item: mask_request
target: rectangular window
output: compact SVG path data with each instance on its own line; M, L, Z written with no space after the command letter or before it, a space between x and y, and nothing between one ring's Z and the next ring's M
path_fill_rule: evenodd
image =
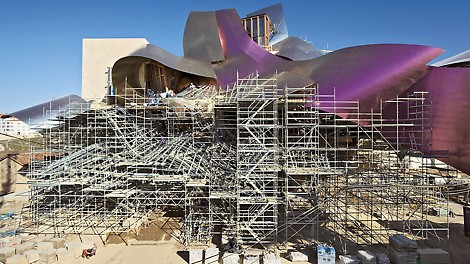
M247 32L249 37L255 42L264 48L269 49L269 42L271 34L271 23L269 17L265 14L261 15L255 16L242 19L243 25Z

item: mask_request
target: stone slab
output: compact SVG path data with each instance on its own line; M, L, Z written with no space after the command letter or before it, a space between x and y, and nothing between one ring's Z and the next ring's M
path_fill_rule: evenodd
M53 238L49 241L53 244L53 247L54 249L63 248L65 247L65 239L63 238Z
M217 248L208 248L206 249L205 250L205 264L218 264L219 262L219 249Z
M29 264L29 262L25 255L14 255L13 256L8 258L6 262L6 264Z
M281 264L281 260L279 256L277 254L273 253L271 253L263 255L262 259L264 264Z
M198 264L203 263L203 250L201 249L190 249L192 250L188 250L189 254L189 258L188 263L191 264Z
M58 260L57 259L56 253L54 249L49 249L45 250L39 251L39 258L40 262L46 264L54 263Z
M35 250L30 250L28 251L27 251L23 253L29 261L31 263L32 263L39 260L39 251Z
M239 264L240 255L233 253L224 253L222 257L222 264Z
M0 249L0 262L6 263L7 259L15 255L15 248L9 247L5 247Z
M420 260L422 264L446 264L450 263L450 259L449 254L448 252L440 248L426 248L424 249L418 249L417 251L418 255L418 259Z
M65 248L60 248L56 250L56 252L57 258L59 262L63 262L65 263L73 261L75 258L74 252L70 251L69 251Z
M18 254L22 254L27 251L30 250L34 249L34 244L31 242L25 242L23 243L22 243L16 246L16 253Z

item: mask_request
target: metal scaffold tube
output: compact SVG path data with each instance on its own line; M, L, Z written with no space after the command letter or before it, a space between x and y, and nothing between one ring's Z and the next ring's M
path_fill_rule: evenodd
M445 156L445 151L422 145L432 134L430 110L432 106L427 93L416 92L406 97L381 102L381 109L387 106L407 111L388 117L381 111L362 113L358 101L338 101L335 94L323 94L315 83L304 87L279 87L277 75L263 80L255 73L246 78L239 78L233 86L223 89L213 85L191 86L172 97L160 100L155 104L149 104L144 91L137 97L135 91L126 92L125 107L95 109L57 119L59 125L43 130L45 145L31 152L43 152L44 159L32 159L29 177L31 185L30 220L23 223L24 227L39 233L70 234L97 234L105 240L110 235L119 235L124 241L126 232L137 233L141 225L153 214L168 220L159 228L172 230L171 235L185 245L217 243L222 245L233 239L247 247L257 246L267 249L274 245L287 248L293 244L310 244L328 242L345 252L352 245L385 244L389 235L406 232L410 236L441 239L448 236L448 223L431 222L429 210L446 207L445 186L435 184L432 152ZM426 155L416 149L428 149Z

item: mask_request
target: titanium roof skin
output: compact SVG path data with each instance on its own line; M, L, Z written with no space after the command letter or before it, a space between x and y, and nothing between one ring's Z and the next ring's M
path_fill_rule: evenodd
M268 15L274 28L274 33L270 40L270 45L273 45L284 39L288 37L288 31L286 22L282 5L283 4L279 3L248 14L247 13L247 17L259 15L266 14Z
M208 61L212 62L217 61L222 61L225 59L219 38L219 34L217 20L215 12L191 12L188 18L185 28L183 42L184 56L190 58L198 59L204 61Z
M323 53L307 42L303 40L296 37L289 36L281 41L273 45L273 50L277 51L276 55L290 59L296 61L313 59L324 55Z
M437 67L452 66L456 64L465 63L466 63L470 62L470 50L468 50L466 51L451 57L435 63L431 65Z
M116 77L139 75L138 67L131 65L139 60L150 59L161 63L171 68L199 76L214 78L219 85L231 85L235 83L238 75L243 78L257 72L261 78L268 78L278 73L278 87L285 85L292 87L300 87L315 83L319 84L319 95L336 94L336 101L360 101L360 112L368 112L380 109L380 103L414 91L429 91L432 101L432 116L433 136L424 138L423 146L432 145L433 150L449 150L449 159L440 159L465 172L470 174L470 135L466 135L470 128L470 90L470 68L439 68L426 65L442 53L442 49L427 46L400 44L377 44L345 48L314 58L302 58L298 51L307 50L296 40L285 39L286 43L292 42L285 51L284 56L295 60L279 57L268 52L251 40L244 29L237 12L232 9L210 12L192 12L185 30L185 57L176 57L150 44L146 49L136 52L133 56L122 58L113 67L113 82L116 88ZM320 101L319 108L328 112L331 105L325 101ZM392 118L396 116L396 109L389 107L384 113ZM212 64L213 60L221 58L219 43L225 59ZM466 60L470 54L466 53L454 61ZM218 35L213 29L217 23ZM205 25L209 26L209 31L205 32ZM453 61L449 59L442 66ZM429 153L428 149L421 150ZM198 18L204 21L197 22ZM264 11L252 13L259 14Z
M237 71L243 77L257 71L263 77L267 77L276 72L292 72L315 81L319 84L321 94L336 94L339 101L346 100L361 100L361 111L369 112L371 108L377 109L381 100L390 99L407 89L416 81L424 76L427 70L427 63L442 53L441 49L426 46L398 44L383 44L352 47L339 50L314 59L302 61L290 61L276 56L268 52L251 40L244 30L241 24L236 22L240 20L235 10L216 11L221 34L226 61L214 66L219 84L224 85L236 82Z
M432 135L426 134L424 136L423 146L432 146L432 150L428 148L419 149L428 154L431 154L436 151L448 152L447 156L438 159L466 173L470 173L470 135L468 131L470 131L470 99L470 69L464 68L430 67L428 74L417 82L409 89L400 95L404 97L411 93L423 91L428 92L432 103L432 111L425 117L432 121ZM394 104L384 109L385 117L396 118L396 109ZM406 120L407 109L402 104L402 108L398 110L402 114L401 119Z
M210 61L196 60L192 58L176 56L154 45L149 44L144 48L140 49L129 56L120 59L113 65L112 78L113 86L117 89L121 89L124 85L125 80L127 77L128 82L131 87L144 87L144 84L140 83L141 67L144 62L149 60L157 62L170 68L182 72L204 77L212 78L216 77Z
M54 120L58 117L62 117L69 118L86 111L89 109L89 104L85 100L78 96L72 94L55 99L15 112L8 114L15 117L29 125L33 129L38 129L47 128L58 124L58 122Z
M381 100L389 100L404 91L427 73L427 63L442 53L441 49L426 46L393 44L375 44L342 49L309 61L296 62L296 66L293 72L304 72L319 84L320 94L336 94L336 100L343 101L360 100L360 112L368 112L372 109L379 110Z
M224 10L216 11L217 18L222 46L226 59L221 63L213 65L219 84L224 85L235 83L237 78L237 71L242 78L251 74L257 71L262 76L272 75L275 71L282 72L291 61L276 56L268 52L252 40L248 35L240 22L240 18L235 9Z

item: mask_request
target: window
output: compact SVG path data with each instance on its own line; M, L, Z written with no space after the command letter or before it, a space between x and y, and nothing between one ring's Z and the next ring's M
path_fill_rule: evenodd
M252 40L264 48L269 50L269 43L271 32L271 23L269 17L265 14L259 15L242 19L243 26Z

